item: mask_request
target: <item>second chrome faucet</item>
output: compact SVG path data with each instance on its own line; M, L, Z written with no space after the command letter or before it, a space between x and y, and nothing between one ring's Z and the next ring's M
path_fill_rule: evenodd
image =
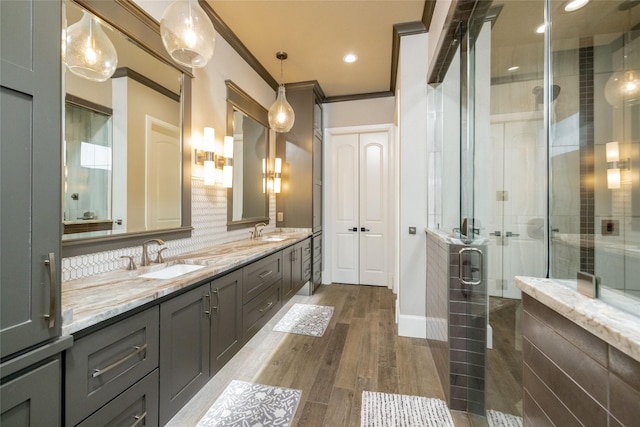
M141 266L147 266L151 264L151 260L149 258L148 250L148 246L153 243L159 245L163 245L166 243L160 239L149 239L151 240L143 241L142 247ZM167 248L161 248L159 251L155 262L161 263L164 262L161 252Z

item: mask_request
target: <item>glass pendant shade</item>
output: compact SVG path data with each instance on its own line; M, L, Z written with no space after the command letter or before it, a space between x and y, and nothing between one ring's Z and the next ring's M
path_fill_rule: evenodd
M276 100L269 109L268 114L268 119L270 128L277 132L285 133L290 131L293 126L295 119L295 114L293 109L286 99L284 84L280 84Z
M204 67L213 55L215 44L215 32L212 22L204 11L198 4L197 0L177 0L164 11L160 23L161 37L166 50L175 61L187 67L198 68Z
M63 59L67 67L72 73L89 80L99 82L103 82L110 78L116 70L117 62L117 53L114 46L103 30L101 25L95 18L85 11L82 18L77 22L67 28L66 35L66 42Z
M607 102L613 106L619 108L625 106L632 106L640 103L640 72L633 70L626 71L614 72L608 80L605 86L604 92Z

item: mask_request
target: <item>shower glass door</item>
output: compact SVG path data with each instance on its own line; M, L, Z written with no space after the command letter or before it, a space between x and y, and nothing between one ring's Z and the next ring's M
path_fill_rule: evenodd
M544 276L546 272L545 255L546 178L547 171L543 108L544 64L544 35L535 32L544 21L544 1L520 1L515 2L494 3L484 16L469 21L469 59L474 65L467 67L466 87L471 88L466 128L469 133L468 145L460 149L471 157L473 166L463 165L470 173L470 177L462 177L473 187L471 199L475 242L486 244L486 280L487 348L485 356L485 405L487 418L496 416L519 417L522 413L522 366L521 335L519 329L521 311L520 292L515 284L515 276ZM473 419L474 425L484 425L485 420Z

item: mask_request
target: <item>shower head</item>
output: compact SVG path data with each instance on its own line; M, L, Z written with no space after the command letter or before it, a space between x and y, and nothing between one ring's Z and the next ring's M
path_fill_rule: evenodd
M532 91L536 99L536 104L543 104L544 102L544 92L542 87L540 86L536 86ZM561 88L557 85L553 85L552 88L552 101L555 101L560 92Z

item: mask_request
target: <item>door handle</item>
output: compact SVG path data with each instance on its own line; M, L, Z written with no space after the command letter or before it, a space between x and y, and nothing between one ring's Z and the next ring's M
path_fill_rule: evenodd
M459 282L465 285L476 286L482 284L484 262L483 261L483 253L480 249L473 247L467 247L460 249L458 254L459 270ZM473 266L472 268L472 272L479 272L480 279L474 281L471 277L471 280L467 280L464 276L464 255L472 252L476 252L479 256L480 261L479 266L476 270Z
M370 231L370 229L363 227L361 227L360 231L362 232L366 232Z
M500 237L501 235L501 231L496 231L489 234L493 236Z
M357 227L352 227L354 228L349 228L348 231L355 232L359 231L358 230Z
M517 233L513 233L509 231L508 230L505 234L506 237L512 237L519 236L521 235Z
M44 317L47 321L49 328L54 328L56 321L56 307L58 287L57 282L57 268L55 258L55 252L48 253L48 258L44 261L44 265L47 266L50 274L49 291L49 314L44 315Z

